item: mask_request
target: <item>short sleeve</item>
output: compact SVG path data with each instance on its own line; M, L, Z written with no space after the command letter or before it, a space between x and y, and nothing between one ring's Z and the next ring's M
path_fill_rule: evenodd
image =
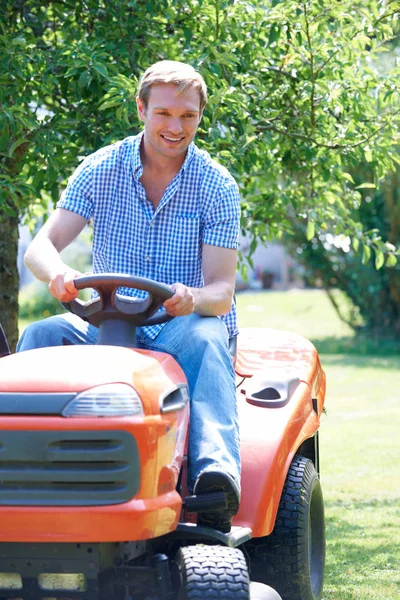
M90 156L82 162L69 179L67 187L63 192L57 204L57 208L63 208L79 214L88 221L92 218L93 214L92 174L92 170Z
M209 245L235 249L239 248L238 247L240 222L240 199L238 187L234 180L230 180L222 186L214 204L209 212L206 216L202 234L202 243Z

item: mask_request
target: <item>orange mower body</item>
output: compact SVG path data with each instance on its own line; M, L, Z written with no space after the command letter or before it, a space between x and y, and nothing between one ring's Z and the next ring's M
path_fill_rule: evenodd
M3 356L0 362L0 598L79 598L90 600L129 592L132 599L188 598L185 556L204 547L222 548L221 553L246 550L243 561L252 579L277 588L283 599L290 598L284 584L280 590L279 562L288 554L291 542L285 539L280 512L285 510L286 495L295 496L297 487L289 482L299 474L301 486L310 484L308 505L315 503L316 518L311 512L307 517L318 535L307 542L301 567L309 572L309 590L295 600L319 600L322 592L322 580L313 585L312 569L323 570L324 547L322 497L319 491L318 433L325 395L325 375L314 346L301 336L271 329L245 330L238 335L235 363L241 441L242 491L240 506L229 535L196 526L196 498L188 495L186 480L186 454L190 407L186 377L176 361L168 354L112 345L72 346L39 349ZM137 413L123 416L80 416L88 403L102 404L94 391L117 385L135 394L138 404ZM80 582L74 590L46 586L46 573L81 574ZM17 576L18 584L12 592L1 585L1 574ZM252 598L249 588L237 596L232 591L220 598ZM279 546L277 560L271 559L271 548ZM300 512L307 509L298 498ZM296 585L296 566L291 584ZM294 516L298 505L291 507Z

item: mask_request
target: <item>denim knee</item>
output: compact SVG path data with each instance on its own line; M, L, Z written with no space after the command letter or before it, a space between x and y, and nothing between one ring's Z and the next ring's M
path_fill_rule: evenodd
M34 322L28 325L22 334L17 345L17 352L31 349L59 345L63 344L61 336L58 344L54 338L54 333L58 328L54 323L53 319L58 317L53 317Z
M199 317L195 320L193 319L188 328L188 336L193 340L194 344L205 345L211 345L215 347L220 346L226 348L228 344L228 333L224 324L218 317Z
M77 337L69 315L56 315L30 324L24 331L17 345L17 352L27 350L46 347L58 346L68 344L81 343Z

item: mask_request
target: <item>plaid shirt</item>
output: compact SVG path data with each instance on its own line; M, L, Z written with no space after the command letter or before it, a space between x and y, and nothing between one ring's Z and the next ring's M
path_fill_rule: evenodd
M238 245L240 202L237 184L227 170L211 159L208 153L197 148L193 143L189 146L185 160L179 172L168 186L156 211L148 199L140 180L144 170L139 156L143 132L99 150L86 158L70 178L57 206L74 212L93 222L93 273L109 272L129 274L148 278L168 284L179 282L191 287L204 287L202 267L202 244L236 249ZM230 336L237 335L236 309L234 303L230 312L222 317ZM163 325L142 328L146 335L152 339L156 337ZM141 291L121 287L121 293L141 298L146 294Z

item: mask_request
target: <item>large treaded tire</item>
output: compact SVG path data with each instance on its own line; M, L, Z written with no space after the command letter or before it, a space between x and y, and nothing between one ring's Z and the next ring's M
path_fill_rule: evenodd
M280 502L274 530L269 536L252 540L248 547L251 560L251 579L267 584L277 590L284 600L321 600L322 594L325 559L325 529L323 496L318 474L312 461L296 454L289 469Z
M247 565L244 555L240 550L223 546L196 545L180 548L177 554L176 561L179 574L179 586L177 600L250 600L250 584Z

